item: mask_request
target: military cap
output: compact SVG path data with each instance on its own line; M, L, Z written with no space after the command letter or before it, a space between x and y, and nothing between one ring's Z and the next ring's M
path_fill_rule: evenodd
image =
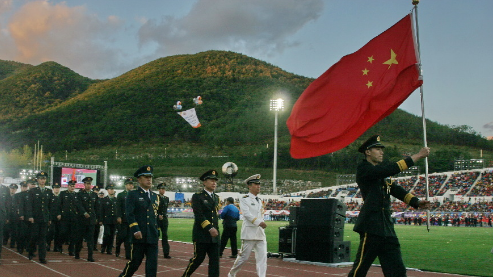
M82 182L85 183L92 183L93 179L92 177L84 177L86 178L82 179Z
M157 189L163 189L161 188L165 189L166 185L165 183L161 183L157 185Z
M149 165L145 165L140 168L134 173L134 177L139 178L137 177L144 176L153 176L152 171L153 171L153 167Z
M98 193L100 194L98 195L104 195L104 192L102 191Z
M131 184L135 183L134 182L133 178L131 177L126 177L124 181L124 185Z
M61 186L57 183L56 182L53 186L52 184L52 188L60 188Z
M91 189L94 191L100 191L100 188L97 186L95 186Z
M69 180L67 184L69 185L67 186L75 186L76 182L75 180L71 180L70 181Z
M29 179L25 182L28 184L36 184L36 181L33 179Z
M27 187L27 182L26 181L22 181L22 183L21 181L19 185L22 187Z
M247 178L244 182L248 185L254 183L258 183L259 185L261 176L260 174L255 174Z
M41 170L38 174L37 172L36 178L44 178L42 177L47 178L48 176L48 174L46 172L42 171Z
M207 179L213 179L218 180L217 173L217 171L215 170L210 170L206 172L199 178L201 181L205 181Z
M370 149L371 148L379 147L384 148L386 147L384 145L380 143L380 135L375 135L371 137L366 141L359 147L358 151L362 153L365 153L365 151Z
M112 184L108 184L105 189L107 190L110 189L115 189L114 185Z
M18 189L18 185L16 184L10 184L9 188L12 189Z

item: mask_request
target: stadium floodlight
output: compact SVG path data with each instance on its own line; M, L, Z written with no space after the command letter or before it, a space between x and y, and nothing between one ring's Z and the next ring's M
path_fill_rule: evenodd
M277 175L277 144L278 136L277 132L278 126L278 112L284 110L284 100L281 98L279 98L274 100L270 100L270 111L274 111L275 112L275 116L274 137L274 151L273 172L273 195L277 194L277 187L276 183Z

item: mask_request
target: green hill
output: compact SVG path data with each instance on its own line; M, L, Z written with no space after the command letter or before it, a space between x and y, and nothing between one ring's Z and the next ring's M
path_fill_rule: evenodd
M17 62L11 61L6 61L0 60L0 80L2 80L10 76L14 75L27 68L32 67L32 65L25 64Z
M85 91L93 81L88 78L80 76L68 68L60 65L54 62L46 62L36 66L24 66L22 70L17 70L16 73L0 81L0 123L4 124L13 121L17 121L26 117L35 115L47 109L55 107L68 99ZM2 61L0 66L4 67L11 63Z
M223 156L234 157L258 168L272 167L272 150L274 115L269 110L269 100L282 96L286 101L286 111L279 114L279 168L329 170L337 172L350 172L359 158L355 150L360 140L336 153L311 159L295 160L289 157L289 133L285 123L293 104L313 79L289 73L273 65L238 53L221 51L208 51L192 55L171 56L155 60L110 80L96 81L81 76L67 68L53 62L26 68L0 81L0 143L3 149L19 148L25 145L32 145L39 141L43 144L44 150L56 153L72 153L72 159L85 160L88 155L97 159L111 159L115 149L136 157L159 159L163 152L173 150L189 157L195 157L194 166L207 165L209 156ZM488 157L493 150L493 143L477 135L465 126L454 128L428 121L428 143L436 148L442 160L473 157L472 153L483 149ZM415 151L422 143L422 123L420 118L399 109L370 129L363 137L378 133L393 145L387 149L388 157L398 157L404 153ZM202 127L194 129L172 109L176 101L182 101L183 110L195 107ZM202 96L203 104L196 107L191 99ZM129 165L114 158L113 162L124 167ZM190 165L190 160L183 159L183 166ZM143 157L138 151L147 153ZM169 162L161 160L162 165ZM440 169L438 163L434 169Z

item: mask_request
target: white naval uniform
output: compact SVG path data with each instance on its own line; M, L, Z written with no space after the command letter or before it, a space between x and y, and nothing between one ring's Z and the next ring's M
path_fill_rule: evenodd
M258 277L265 277L267 268L267 247L266 236L263 228L258 225L264 221L264 210L262 200L250 193L249 193L240 199L240 209L244 217L241 232L242 246L238 256L234 263L232 268L228 274L228 277L235 277L239 271L244 262L248 260L252 250L256 251L255 252L256 266Z

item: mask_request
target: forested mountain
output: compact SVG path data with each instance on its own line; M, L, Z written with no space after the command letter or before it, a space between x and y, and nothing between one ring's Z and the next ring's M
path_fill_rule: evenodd
M0 80L4 79L12 75L17 73L22 70L26 68L32 67L32 65L24 64L18 62L10 61L6 61L0 60Z
M15 122L27 117L35 115L50 108L55 107L68 99L85 91L89 85L96 82L88 78L79 75L68 68L60 65L54 62L46 62L36 66L29 66L21 65L11 62L0 62L0 76L9 76L0 81L0 123L5 124L11 122Z
M0 76L9 76L0 80L0 143L3 148L17 148L41 141L46 151L71 151L75 149L88 149L114 145L121 146L138 142L161 143L187 142L211 146L264 145L272 142L273 124L273 113L269 112L269 100L282 96L286 101L286 111L279 114L279 130L280 152L289 151L289 134L285 122L295 101L313 79L289 73L273 65L238 53L221 51L209 51L191 55L176 55L155 60L110 80L90 80L54 62L48 62L35 66L13 64L8 72L0 72ZM405 144L419 144L422 137L422 124L420 118L397 109L394 113L369 130L368 134L380 133L389 140ZM487 141L464 127L452 128L433 122L428 122L428 141L437 143L493 150L493 142ZM184 111L195 106L202 127L194 129L171 108L178 101L182 101ZM196 107L191 99L202 96L203 104ZM0 71L8 67L9 62L0 61Z

